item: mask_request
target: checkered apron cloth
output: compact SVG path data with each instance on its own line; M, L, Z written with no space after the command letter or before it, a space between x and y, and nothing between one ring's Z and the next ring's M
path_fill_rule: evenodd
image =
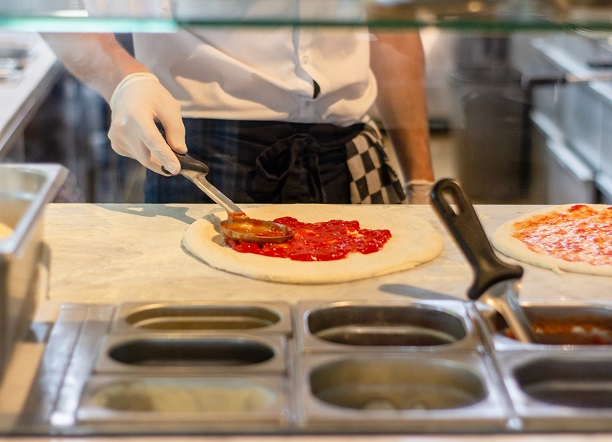
M351 204L387 204L406 203L407 199L396 171L394 170L384 149L381 134L373 121L367 121L361 133L346 145L347 153L347 162L351 178L350 186Z

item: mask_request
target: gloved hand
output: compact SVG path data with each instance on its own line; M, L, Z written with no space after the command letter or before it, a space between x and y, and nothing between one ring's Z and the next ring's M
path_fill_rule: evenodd
M405 193L408 199L409 204L430 204L430 193L432 189L434 183L432 181L424 180L411 180L406 184L405 189Z
M173 151L177 153L186 153L185 130L181 117L179 104L161 84L157 78L152 73L135 73L127 76L118 84L110 100L110 106L112 113L112 120L110 129L108 134L113 150L121 155L133 158L151 170L165 175L161 169L162 164L172 175L180 172L180 165ZM162 123L166 133L166 140L155 125L156 120Z

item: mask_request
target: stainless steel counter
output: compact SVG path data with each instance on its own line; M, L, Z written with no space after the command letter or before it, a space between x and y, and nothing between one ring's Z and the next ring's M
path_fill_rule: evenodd
M435 261L404 272L350 283L318 285L294 285L257 281L213 269L188 254L180 245L184 231L194 221L218 207L210 205L72 205L50 204L47 209L45 229L49 266L45 283L41 284L37 323L55 320L62 304L69 303L116 304L123 301L167 301L284 302L296 304L302 301L434 301L465 300L465 291L471 281L471 270L460 252L428 206L409 206L410 213L428 220L444 237L444 251ZM521 299L535 302L596 301L612 301L612 280L608 278L569 274L559 275L547 270L525 265L525 275L522 280ZM433 441L466 440L500 441L505 440L545 441L553 435L547 434L484 434L476 428L473 435L385 435L375 436L292 435L291 439L305 442L316 439L335 440ZM477 206L477 210L486 232L490 234L506 220L540 208L535 206ZM612 434L576 434L554 435L559 441L603 441L612 439ZM256 438L249 436L211 437L206 440L250 440ZM257 436L257 440L286 440L288 436ZM171 440L194 440L188 437L176 437Z
M26 63L16 80L0 80L0 100L3 104L0 110L0 159L6 156L12 148L16 146L22 148L22 132L47 96L62 71L62 67L51 50L37 33L6 33L0 33L0 41L7 42L16 42L30 47ZM13 156L18 161L24 160L17 154Z

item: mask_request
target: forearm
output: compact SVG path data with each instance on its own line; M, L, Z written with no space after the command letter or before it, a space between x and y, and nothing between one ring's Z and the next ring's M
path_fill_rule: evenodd
M434 177L429 146L429 132L426 108L424 53L418 32L403 32L394 32L376 33L376 39L372 44L371 65L378 82L378 92L377 105L383 125L395 150L402 173L406 181L417 180L433 181Z
M58 58L75 77L93 87L105 100L109 101L116 87L125 76L138 72L148 72L147 68L132 57L121 45L112 34L99 34L89 33L77 34L49 33L42 35Z

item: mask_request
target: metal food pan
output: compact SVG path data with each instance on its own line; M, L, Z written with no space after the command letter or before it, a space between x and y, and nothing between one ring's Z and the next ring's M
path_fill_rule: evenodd
M455 352L452 356L413 354L399 356L377 353L335 356L319 354L302 355L299 370L299 380L296 386L300 420L301 424L308 427L329 429L348 428L352 431L412 431L421 432L498 431L506 429L508 415L497 382L481 356L473 353L466 355Z
M464 301L417 302L369 302L353 301L337 302L305 301L298 304L297 329L301 331L298 337L298 347L300 351L395 351L442 351L451 349L462 350L476 350L480 345L472 323L467 313Z
M213 428L227 427L235 429L238 424L242 430L244 425L267 425L275 427L286 426L291 415L288 401L287 380L282 376L256 376L222 375L199 377L168 377L116 376L96 375L89 379L80 401L77 412L77 422L82 424L95 423L106 425L112 425L115 429L123 423L133 431L149 430L153 426L161 427L165 430L170 430L174 426L184 432L186 426Z
M38 277L38 268L43 262L42 250L44 211L46 204L54 198L67 175L67 169L58 165L1 164L0 172L0 222L12 229L12 233L0 241L0 379L11 356L15 341L23 337L30 325L35 308Z
M286 342L283 336L258 336L242 334L196 335L175 335L150 333L135 335L112 335L107 337L97 362L95 370L99 373L140 373L144 374L161 373L183 374L188 373L237 373L241 372L256 373L285 373L287 368Z
M522 421L525 431L612 431L612 355L594 351L571 352L560 350L543 353L535 352L505 352L497 355L498 360L505 384L517 414Z
M287 335L292 334L291 306L287 303L276 302L266 303L239 303L207 301L203 302L126 302L119 305L113 326L113 333L134 332L167 332L178 333L232 331L247 331L251 333L277 333Z
M18 69L22 69L25 68L28 59L30 55L31 48L31 44L27 42L11 41L0 41L0 59L5 59L14 60L15 63Z
M496 351L517 350L535 350L539 351L561 347L577 350L583 350L595 347L603 351L612 353L612 304L603 302L593 303L538 303L522 302L521 305L530 323L538 343L523 343L513 338L509 333L507 324L497 312L485 306L478 305L478 311L484 320L485 328Z

